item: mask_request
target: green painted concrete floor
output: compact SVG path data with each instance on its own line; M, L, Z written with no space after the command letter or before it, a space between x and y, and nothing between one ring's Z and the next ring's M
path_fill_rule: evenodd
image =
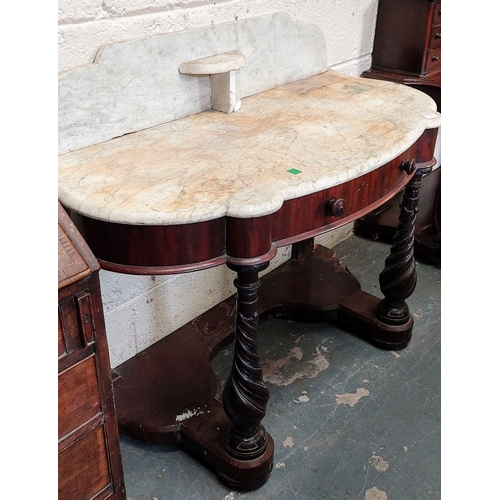
M267 414L263 423L275 441L275 464L271 476L261 488L250 492L238 492L220 483L216 476L189 454L175 446L148 445L125 437L120 438L127 496L131 500L298 500L302 499L401 500L439 499L441 494L441 427L440 423L441 355L441 271L433 265L417 261L418 282L415 292L408 300L415 322L412 341L406 349L396 352L380 350L330 323L302 323L285 319L271 319L259 325L260 351L266 383L271 393ZM377 279L389 250L388 243L352 236L334 248L338 258L359 280L364 290L381 297ZM214 359L213 365L223 381L229 370L233 350L228 347Z

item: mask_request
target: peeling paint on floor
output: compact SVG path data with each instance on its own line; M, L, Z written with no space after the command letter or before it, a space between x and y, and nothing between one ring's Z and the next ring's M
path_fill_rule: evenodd
M236 496L236 492L233 491L231 492L222 499L223 500L234 500Z
M388 500L388 498L387 494L383 491L379 490L376 486L373 487L366 491L365 496L365 500Z
M369 459L369 463L379 471L381 472L385 472L389 467L389 463L382 457L377 455L372 455Z
M301 396L296 400L295 401L295 402L300 403L305 403L309 401L310 400L308 396Z
M283 442L283 444L285 448L289 448L294 446L294 442L293 438L289 436Z
M203 414L203 411L199 408L197 408L197 409L185 411L183 414L179 415L176 416L176 421L178 422L183 421L192 417L195 416Z
M310 378L315 378L321 371L326 370L329 366L329 362L317 346L316 351L316 355L311 359L301 363L304 355L302 350L298 347L293 347L286 356L277 360L265 360L262 365L263 376L264 382L268 382L282 387L290 385L297 379Z
M346 404L353 407L358 403L361 398L369 395L370 391L364 388L357 388L356 393L352 393L338 394L336 396L336 400L337 404L341 405L342 404Z

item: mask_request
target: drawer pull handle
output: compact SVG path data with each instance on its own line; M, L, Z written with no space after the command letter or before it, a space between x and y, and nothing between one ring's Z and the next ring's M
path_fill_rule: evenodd
M336 198L329 200L326 205L326 210L327 214L336 217L343 215L345 208L344 203L344 199L340 198L341 199L334 199Z
M439 58L438 56L432 56L432 61L436 61L440 59Z
M441 33L435 33L435 37L436 39L440 39L441 37Z
M415 172L416 168L416 162L415 158L410 160L403 160L400 167L402 171L403 169L408 175L412 175Z

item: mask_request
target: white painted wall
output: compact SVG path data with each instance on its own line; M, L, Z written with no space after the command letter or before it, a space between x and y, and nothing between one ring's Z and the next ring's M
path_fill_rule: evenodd
M322 29L326 42L328 67L352 75L359 75L370 66L378 0L227 0L223 1L205 0L59 0L59 72L93 62L98 49L105 44L237 20L282 11L288 12L294 20L316 24ZM233 280L236 274L224 266L182 275L164 276L131 276L101 271L100 275L111 363L115 367L196 317L234 293ZM316 238L317 242L331 248L352 234L352 223L339 229ZM290 258L290 246L280 249L266 273Z

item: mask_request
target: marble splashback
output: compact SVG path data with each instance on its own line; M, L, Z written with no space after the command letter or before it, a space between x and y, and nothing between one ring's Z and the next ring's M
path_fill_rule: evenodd
M241 97L253 95L322 72L326 71L326 47L321 29L314 25L294 22L286 12L197 29L155 36L150 38L108 45L101 48L93 64L63 72L59 77L59 154L65 153L103 142L122 135L155 126L210 109L210 75L194 76L181 74L178 69L180 64L197 59L235 50L240 51L246 58L246 65L237 71Z
M130 224L182 224L229 216L246 218L266 215L279 209L284 201L332 187L376 169L401 154L417 140L426 129L440 127L440 116L432 99L418 90L389 82L350 77L331 70L317 75L244 98L241 110L231 114L209 110L59 156L59 198L64 205L92 218Z

